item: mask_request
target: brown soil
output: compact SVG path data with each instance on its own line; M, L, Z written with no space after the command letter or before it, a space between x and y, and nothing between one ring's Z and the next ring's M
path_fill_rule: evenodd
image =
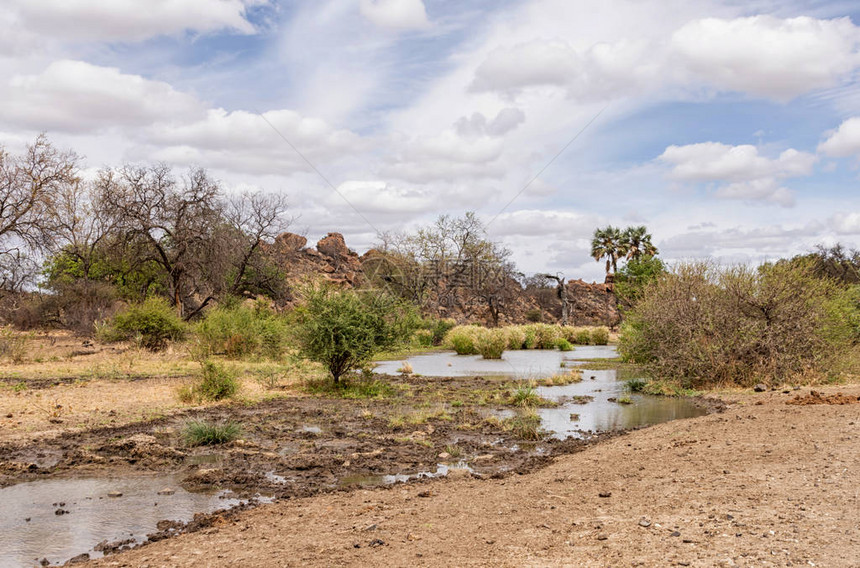
M499 479L474 479L463 472L454 478L398 485L391 488L329 493L274 503L236 514L216 515L206 528L93 562L97 566L664 566L858 566L860 535L857 530L860 440L858 433L860 405L786 406L790 394L733 395L732 406L724 413L650 427L591 446L578 453L556 456L549 465L524 475L512 474ZM839 389L848 397L860 395L860 386Z
M804 405L815 405L819 404L838 405L851 404L860 402L860 396L851 396L838 392L832 395L826 395L814 390L805 395L798 395L794 398L786 402L786 404L803 406Z

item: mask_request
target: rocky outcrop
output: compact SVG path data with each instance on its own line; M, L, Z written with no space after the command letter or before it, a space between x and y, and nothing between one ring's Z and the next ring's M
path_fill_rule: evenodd
M605 325L613 328L620 323L621 319L612 285L604 283L587 283L580 279L567 282L567 290L568 298L571 304L571 325Z

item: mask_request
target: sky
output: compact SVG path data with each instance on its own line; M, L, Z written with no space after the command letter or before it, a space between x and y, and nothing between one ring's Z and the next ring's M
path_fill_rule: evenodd
M458 216L474 210L487 225L490 237L505 244L523 272L559 272L570 278L602 281L604 265L588 256L595 227L647 225L663 258L670 262L709 257L725 263L752 263L808 252L818 244L860 246L860 3L834 0L110 0L3 0L0 16L0 143L15 154L44 131L55 145L80 153L89 176L104 166L166 162L179 173L204 166L229 191L260 190L288 195L294 230L314 241L332 230L343 233L349 246L362 254L385 232L412 231L443 214Z

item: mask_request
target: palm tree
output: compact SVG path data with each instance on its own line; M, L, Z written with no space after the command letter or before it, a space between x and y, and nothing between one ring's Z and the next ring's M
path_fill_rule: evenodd
M591 255L598 263L602 258L606 257L606 273L609 274L611 267L614 273L617 269L617 260L626 253L626 246L620 229L610 225L605 228L599 228L595 230L592 242Z
M646 226L636 226L625 229L622 235L622 239L626 250L626 257L628 260L633 259L638 259L643 256L655 256L658 251L651 241L652 236L647 231Z

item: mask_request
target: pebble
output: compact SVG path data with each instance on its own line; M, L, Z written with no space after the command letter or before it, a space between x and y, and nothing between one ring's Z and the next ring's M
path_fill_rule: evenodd
M757 392L764 392L767 390L767 386L762 383L759 383L754 386L754 391Z
M600 498L607 498L611 497L612 493L608 491L603 491L605 492L600 492L599 495Z
M107 493L108 498L109 497L114 498L122 497L123 493L118 491L111 491Z
M157 492L158 495L172 495L176 492L171 488L165 488Z
M651 524L650 520L642 518L639 522L639 526L644 527L646 528L651 526Z
M670 535L672 537L680 537L681 533L677 531L673 531Z

